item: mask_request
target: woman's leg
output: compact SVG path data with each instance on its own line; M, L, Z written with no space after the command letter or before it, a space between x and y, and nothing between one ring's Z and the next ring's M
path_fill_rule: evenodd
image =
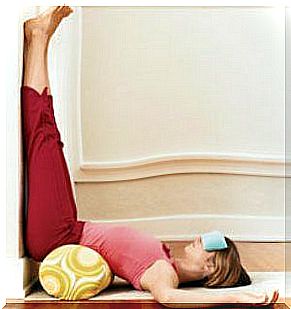
M24 69L23 82L21 90L21 100L23 127L25 161L27 165L28 183L28 198L25 239L28 255L38 261L42 261L47 254L55 248L65 244L79 243L85 222L77 220L77 212L68 171L64 156L59 132L55 121L53 107L53 98L50 91L47 64L47 55L50 38L63 18L71 13L71 9L67 7L53 7L43 14L34 19L28 20L24 26Z

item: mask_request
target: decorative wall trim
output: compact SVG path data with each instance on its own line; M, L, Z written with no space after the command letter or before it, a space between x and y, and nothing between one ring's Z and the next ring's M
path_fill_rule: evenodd
M236 241L254 241L263 242L276 241L285 242L285 217L247 215L201 214L183 214L179 215L141 218L139 218L108 220L89 220L92 222L127 225L153 234L159 239L165 241L175 241L179 240L184 241L192 240L195 233L202 233L214 230L220 230L227 236Z
M94 182L117 181L133 179L137 179L163 175L186 173L210 173L233 174L262 176L277 177L285 177L285 159L281 156L262 155L230 153L204 153L189 153L169 154L157 156L144 157L139 159L122 161L106 162L93 162L81 160L80 168L75 172L74 179L77 182Z

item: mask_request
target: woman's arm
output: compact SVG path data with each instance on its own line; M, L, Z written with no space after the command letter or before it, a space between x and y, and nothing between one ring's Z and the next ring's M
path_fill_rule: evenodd
M231 294L211 294L212 292L208 294L203 294L196 290L191 291L178 289L170 289L165 292L166 296L164 300L163 305L172 308L209 308L216 307L220 305L223 305L227 303L235 303L235 297Z
M202 293L197 290L190 290L169 289L165 292L165 296L163 304L164 305L171 308L208 308L215 307L229 303L238 304L248 304L267 305L277 301L279 294L277 291L274 291L272 297L269 299L268 295L264 292L260 293L249 291L242 291L235 293L223 293L209 289L209 293Z
M265 305L278 301L279 293L275 290L270 298L266 292L259 293L250 291L244 291L240 290L236 292L226 293L217 290L209 289L209 293L202 292L197 289L187 290L178 289L178 277L171 265L167 261L161 260L155 263L155 266L142 277L142 284L146 289L150 291L156 301L157 301L165 306L172 308L210 308L229 303L259 304Z

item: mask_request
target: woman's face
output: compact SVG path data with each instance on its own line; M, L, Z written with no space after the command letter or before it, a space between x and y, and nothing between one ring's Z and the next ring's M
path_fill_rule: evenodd
M200 280L214 272L214 261L215 251L209 252L204 249L202 244L201 235L195 235L194 241L185 247L185 255L187 262L187 270L192 277L193 274L193 280Z

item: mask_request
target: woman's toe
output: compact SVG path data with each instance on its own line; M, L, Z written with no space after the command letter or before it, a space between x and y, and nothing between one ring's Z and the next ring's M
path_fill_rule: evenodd
M56 17L61 18L68 16L69 14L73 12L73 10L68 6L62 6L58 8L59 9L55 11L55 13Z

